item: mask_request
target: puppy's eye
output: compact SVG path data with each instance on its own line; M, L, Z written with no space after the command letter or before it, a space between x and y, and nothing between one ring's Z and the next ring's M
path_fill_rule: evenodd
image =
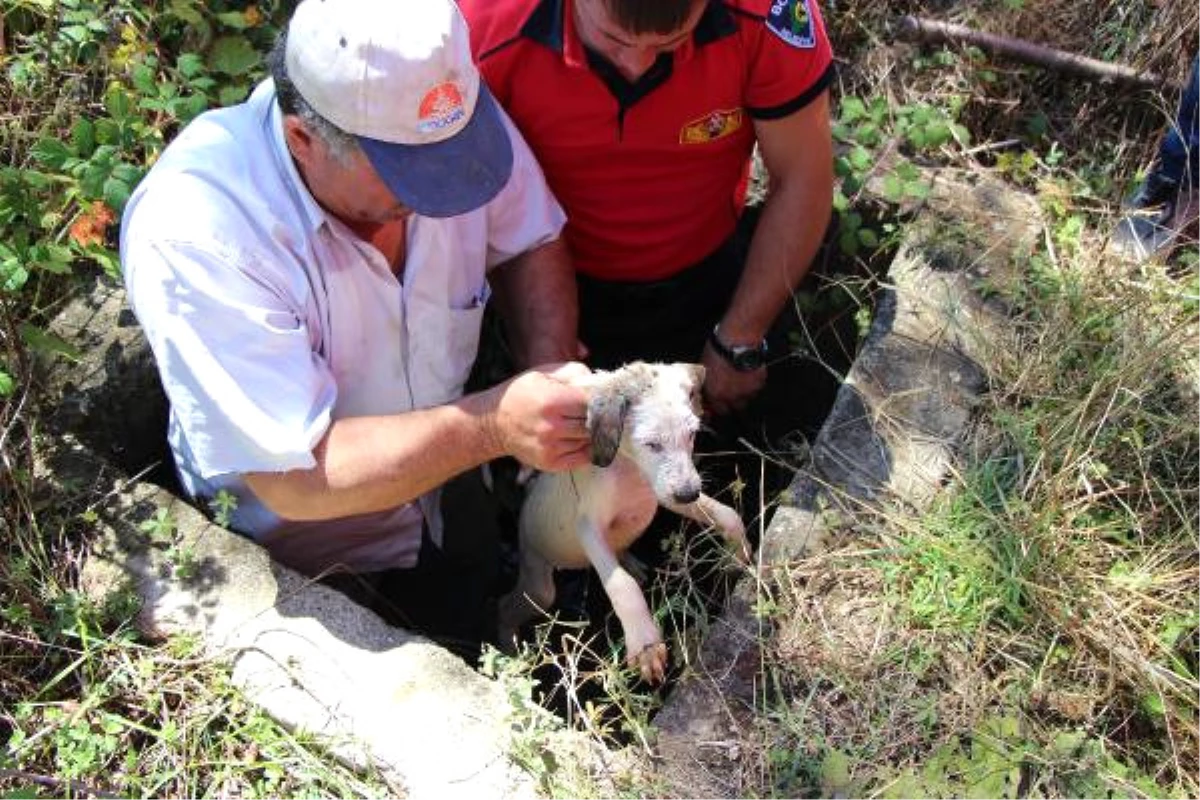
M659 453L664 450L664 446L662 442L658 441L647 441L643 444L650 452Z

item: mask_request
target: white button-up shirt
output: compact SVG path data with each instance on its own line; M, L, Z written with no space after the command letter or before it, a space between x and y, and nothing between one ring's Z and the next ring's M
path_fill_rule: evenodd
M299 523L282 520L259 502L240 476L245 473L307 469L316 465L312 451L335 418L391 414L442 404L461 395L477 349L490 268L558 237L565 219L529 149L505 115L514 151L513 175L497 197L481 209L448 220L413 216L407 223L407 253L402 282L379 251L321 208L306 188L288 152L272 81L266 80L241 105L205 113L188 125L167 149L131 197L121 222L121 261L130 302L152 346L171 407L169 438L184 489L203 503L226 489L238 502L230 526L276 548L292 566L312 574L338 564L361 572L413 565L419 552L423 518L436 542L442 538L437 492L390 511L328 521Z

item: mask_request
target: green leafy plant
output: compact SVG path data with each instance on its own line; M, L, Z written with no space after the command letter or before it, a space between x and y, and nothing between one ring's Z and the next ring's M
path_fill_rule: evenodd
M227 490L223 489L218 491L209 504L214 516L213 517L215 522L222 527L227 527L230 525L232 513L236 510L238 503L236 496Z
M880 196L889 203L898 205L906 201L924 199L930 191L917 166L900 153L908 153L910 158L924 157L953 142L963 147L971 140L968 131L955 120L962 107L961 98L953 97L942 107L924 103L896 106L883 97L875 97L868 101L855 95L840 99L832 136L839 145L834 168L840 183L835 187L834 208L839 215L839 247L847 256L855 256L861 249L874 250L880 246L881 238L877 229L863 224L862 214L855 210L858 198L872 178L878 177Z
M176 524L168 509L164 508L158 508L154 516L139 523L139 530L147 533L152 541L159 544L173 544L176 530Z
M58 3L26 2L6 18L13 45L4 64L9 82L21 96L42 98L38 113L24 114L7 131L14 157L0 168L0 298L20 308L26 336L8 347L48 344L41 315L76 276L86 276L95 266L114 279L119 273L113 230L133 189L169 139L181 127L207 108L244 99L252 82L262 73L261 53L274 37L276 28L269 16L255 6L175 0L161 13L150 13L139 4L120 0L99 4L86 0L64 0ZM25 361L12 353L3 361L0 394L12 394L25 379L16 365ZM50 355L65 355L60 346L37 348Z

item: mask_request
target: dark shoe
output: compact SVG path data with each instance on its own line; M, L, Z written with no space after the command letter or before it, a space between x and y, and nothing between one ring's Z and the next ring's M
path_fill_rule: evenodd
M1152 173L1126 205L1122 216L1113 232L1109 244L1109 250L1132 261L1141 262L1154 258L1168 256L1182 234L1194 221L1196 214L1196 192L1181 189L1177 183Z

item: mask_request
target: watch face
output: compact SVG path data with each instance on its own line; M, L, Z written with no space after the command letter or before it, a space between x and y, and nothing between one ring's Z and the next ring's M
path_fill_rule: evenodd
M741 371L752 371L761 367L764 362L764 354L760 348L733 348L733 364L735 368Z
M764 366L766 362L767 344L765 340L758 346L751 346L739 345L731 347L721 341L716 328L715 327L710 337L710 341L716 352L729 362L737 370L743 372L751 372Z

